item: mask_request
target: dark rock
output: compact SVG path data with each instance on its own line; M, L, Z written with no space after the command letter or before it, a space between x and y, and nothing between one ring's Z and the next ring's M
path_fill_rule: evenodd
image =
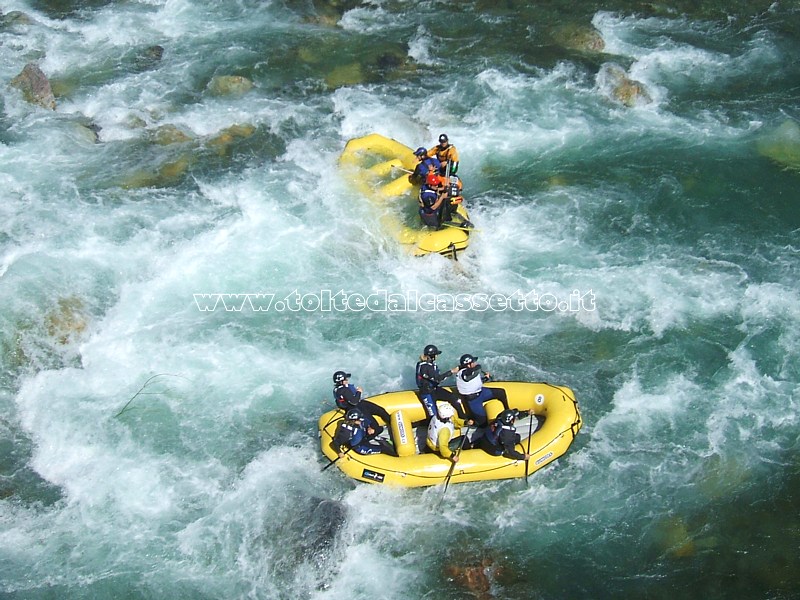
M25 100L30 103L38 105L51 110L55 110L56 104L49 80L37 65L32 62L26 65L21 73L11 81L11 85L21 91Z

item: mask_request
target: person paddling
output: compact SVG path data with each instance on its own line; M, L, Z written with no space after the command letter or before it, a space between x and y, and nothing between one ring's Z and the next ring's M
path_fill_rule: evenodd
M455 416L455 411L452 405L445 402L437 402L438 413L430 420L426 442L429 448L444 458L448 458L455 463L459 459L457 451L461 449L470 449L470 442L464 435L462 427L474 424L471 420L464 421Z
M478 445L485 451L494 456L503 456L514 459L527 461L531 455L527 453L522 453L516 450L516 445L520 443L521 437L516 431L514 424L519 413L516 409L508 409L499 413L497 417L487 429L485 435L478 440Z

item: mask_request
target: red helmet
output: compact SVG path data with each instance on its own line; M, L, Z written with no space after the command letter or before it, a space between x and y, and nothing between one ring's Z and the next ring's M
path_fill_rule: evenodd
M429 173L426 179L426 183L431 186L438 186L442 184L442 179L438 174L434 173Z

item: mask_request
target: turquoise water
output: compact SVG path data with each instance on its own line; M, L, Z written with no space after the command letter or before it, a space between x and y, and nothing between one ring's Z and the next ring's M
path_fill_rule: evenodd
M800 4L793 2L554 3L306 2L62 2L6 1L0 9L0 406L0 596L7 598L371 598L795 598L800 580L798 423L800 111ZM574 388L586 424L567 455L525 481L468 484L442 489L402 490L355 484L326 465L317 445L316 418L330 406L330 375L345 368L368 395L411 387L416 356L428 342L440 345L444 367L471 351L498 379L547 380ZM470 216L480 231L456 263L438 256L412 259L379 227L381 212L348 186L336 163L346 140L375 131L416 148L446 132L458 148ZM366 297L378 294L535 294L559 303L576 294L594 303L521 311L323 310L313 302L327 293ZM203 310L195 294L260 294L310 302L301 310ZM40 109L7 84L34 61L52 82L57 109ZM216 86L220 76L243 76L244 87L225 91ZM639 85L626 97L620 74Z

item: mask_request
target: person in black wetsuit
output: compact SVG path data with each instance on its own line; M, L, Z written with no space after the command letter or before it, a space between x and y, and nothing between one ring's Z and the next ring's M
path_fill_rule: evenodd
M462 420L466 418L464 411L455 395L449 391L440 387L440 383L457 372L457 366L441 374L435 359L441 352L435 345L430 344L425 347L415 368L418 396L425 409L428 418L437 414L436 401L444 401L452 405Z
M526 460L530 458L529 454L520 452L516 450L516 445L521 442L521 437L516 431L514 423L519 413L516 409L508 409L501 412L487 429L485 434L479 441L479 446L488 453L495 456L503 456L518 460Z
M434 156L429 156L427 149L423 147L419 147L414 151L414 155L418 158L418 162L413 171L408 177L409 182L415 185L420 185L425 182L429 173L438 173L441 165L438 159Z
M346 411L344 420L339 425L332 441L332 446L341 459L350 448L359 454L368 455L384 453L393 454L393 448L384 440L373 440L379 434L368 422L366 416L359 408L351 407Z
M363 390L349 383L350 374L343 371L336 371L333 375L333 381L334 385L333 394L337 407L345 411L351 407L358 407L372 422L368 423L375 428L380 433L383 429L376 420L376 417L382 419L384 424L388 424L390 420L390 416L386 410L380 406L362 398Z

